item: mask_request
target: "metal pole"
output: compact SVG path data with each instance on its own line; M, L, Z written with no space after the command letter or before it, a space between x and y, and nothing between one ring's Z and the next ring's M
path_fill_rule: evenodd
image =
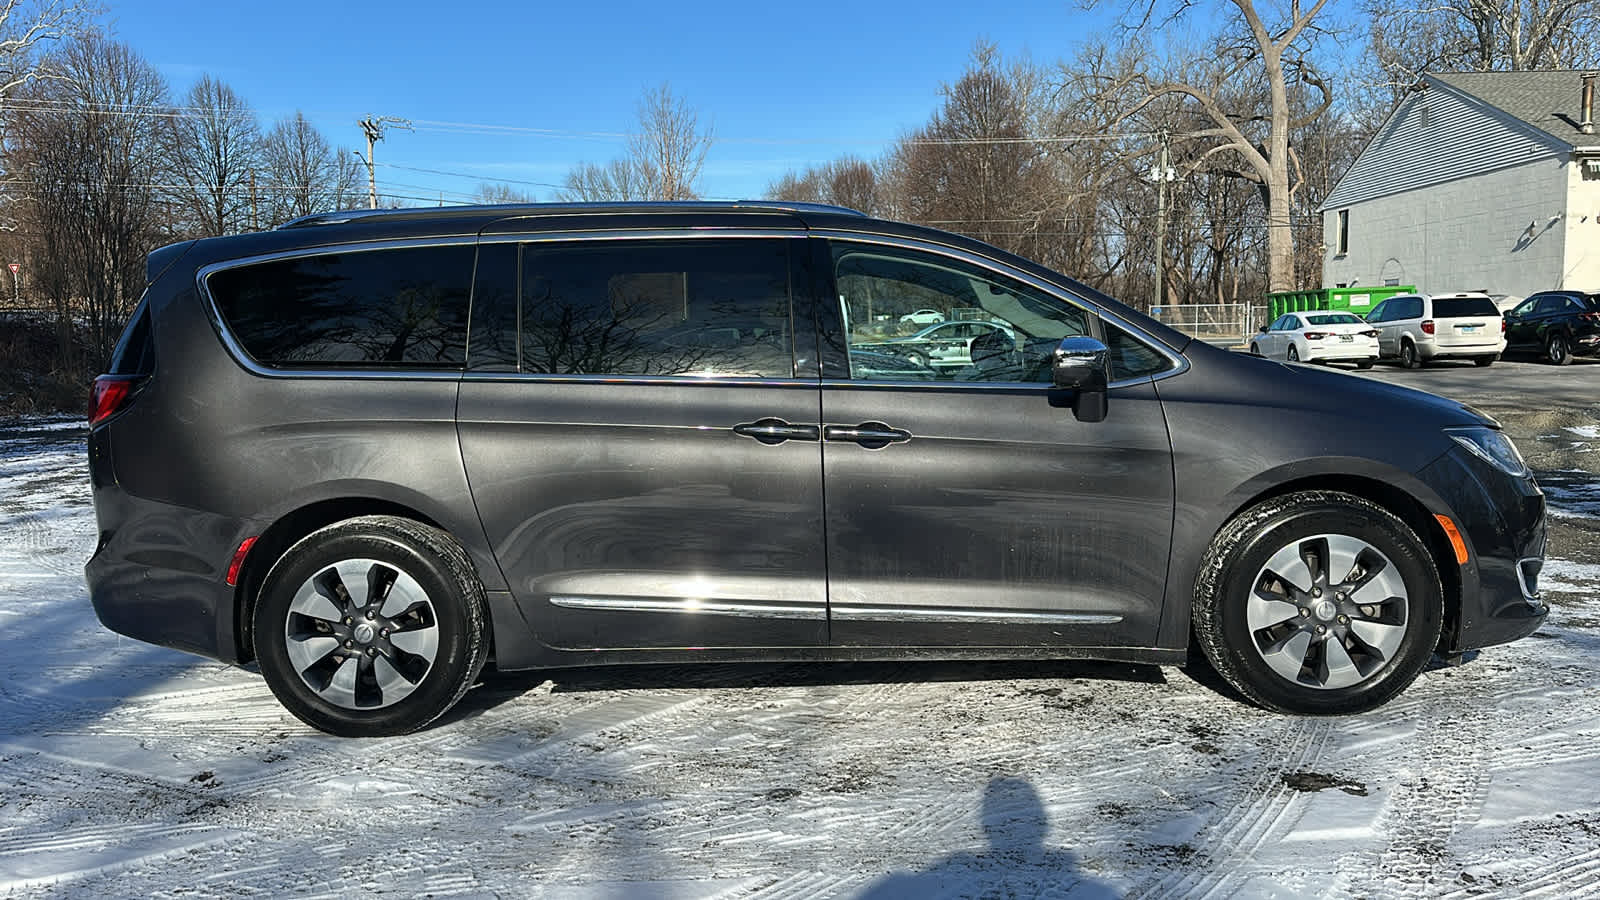
M1161 307L1163 303L1165 272L1165 257L1164 248L1166 233L1166 195L1169 165L1169 132L1164 127L1160 134L1161 147L1157 172L1158 192L1156 263L1156 281L1153 293L1152 308Z

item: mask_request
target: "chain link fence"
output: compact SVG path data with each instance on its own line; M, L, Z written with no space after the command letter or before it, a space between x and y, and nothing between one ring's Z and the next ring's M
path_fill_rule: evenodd
M1211 341L1241 341L1265 322L1266 307L1243 303L1222 304L1181 304L1158 307L1152 310L1153 317L1175 329L1196 338Z

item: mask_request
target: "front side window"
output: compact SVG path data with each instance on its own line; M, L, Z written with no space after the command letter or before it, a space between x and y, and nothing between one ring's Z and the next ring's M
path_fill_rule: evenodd
M1384 321L1388 305L1387 301L1379 303L1366 317L1366 321L1370 323L1375 323Z
M222 317L248 355L262 365L280 368L460 368L464 362L468 303L475 249L470 245L337 252L278 259L221 270L210 275L206 285Z
M1008 275L941 256L903 249L837 242L833 246L834 273L847 340L851 377L857 380L1049 383L1052 353L1064 337L1089 334L1089 316L1086 310L1036 290ZM911 316L931 309L943 318L938 324L919 325Z
M790 377L793 373L788 248L784 240L696 240L641 242L530 243L522 246L520 257L520 370L527 373L612 375Z

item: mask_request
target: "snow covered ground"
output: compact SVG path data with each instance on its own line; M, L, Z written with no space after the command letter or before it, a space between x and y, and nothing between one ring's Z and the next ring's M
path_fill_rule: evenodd
M1507 423L1536 464L1552 461L1553 558L1544 577L1555 612L1539 634L1456 667L1433 669L1387 708L1340 720L1292 718L1257 711L1176 669L1092 664L926 664L607 669L491 678L441 724L413 737L366 741L331 739L308 730L281 710L256 674L119 638L97 625L80 574L96 537L77 424L34 419L0 422L0 894L85 896L370 895L732 898L1042 896L1600 897L1600 479L1580 465L1593 417L1575 413L1558 422Z

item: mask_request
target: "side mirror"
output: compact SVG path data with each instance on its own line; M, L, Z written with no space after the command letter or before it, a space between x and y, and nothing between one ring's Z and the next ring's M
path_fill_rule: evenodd
M1269 326L1263 325L1258 328L1259 333L1263 334L1267 334L1269 331Z
M1072 406L1075 415L1080 421L1093 422L1101 421L1106 417L1107 408L1109 373L1109 349L1100 340L1085 336L1070 336L1063 339L1053 353L1051 362L1052 384L1056 389L1076 391Z

